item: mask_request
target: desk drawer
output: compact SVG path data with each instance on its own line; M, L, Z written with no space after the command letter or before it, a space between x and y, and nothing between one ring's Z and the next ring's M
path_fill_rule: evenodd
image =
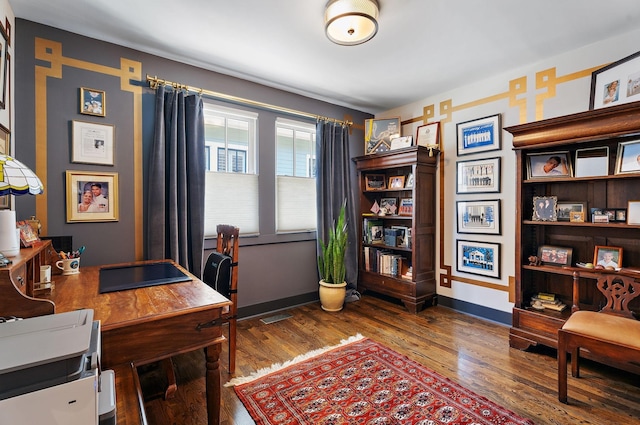
M15 269L11 271L11 279L14 284L23 294L27 295L27 288L26 263L23 263L15 268Z
M168 317L157 320L149 320L134 324L128 324L123 327L112 329L102 327L102 357L104 367L108 368L127 363L143 364L169 357L178 354L209 346L223 341L222 328L219 321L214 325L208 325L220 317L220 309L213 309Z

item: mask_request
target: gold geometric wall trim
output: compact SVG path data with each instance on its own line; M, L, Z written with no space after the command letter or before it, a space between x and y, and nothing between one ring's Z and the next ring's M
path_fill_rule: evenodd
M62 43L40 38L35 38L35 59L42 62L46 62L49 66L35 65L35 120L36 172L46 189L48 181L47 158L47 82L49 78L63 79L63 66L76 68L115 77L120 79L120 90L133 93L133 142L132 153L134 160L134 240L136 261L143 259L142 223L143 205L142 174L142 85L132 85L131 81L142 81L142 66L141 62L120 58L120 68L115 68L63 56L62 49ZM40 219L43 234L48 233L48 215L47 190L43 194L36 197L36 216Z

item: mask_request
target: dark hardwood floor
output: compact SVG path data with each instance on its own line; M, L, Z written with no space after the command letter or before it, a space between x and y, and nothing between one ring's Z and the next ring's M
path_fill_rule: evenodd
M243 320L238 323L238 347L236 376L242 376L315 349L337 344L342 340L358 333L383 343L473 391L539 424L569 425L574 424L627 424L640 423L640 376L588 361L581 364L581 379L569 377L568 386L569 406L557 401L557 374L555 350L539 348L527 352L510 348L508 342L509 327L438 306L427 308L416 315L408 313L401 304L366 294L359 302L347 304L343 311L336 313L325 313L317 303L286 310L293 317L266 325L257 318ZM176 398L163 401L161 394L163 377L159 368L147 367L141 374L146 401L147 417L150 425L184 425L207 424L204 400L204 356L201 351L174 358L178 384ZM222 391L222 425L246 425L254 423L232 389L224 387ZM226 382L230 376L227 372L226 344L221 357L222 381Z

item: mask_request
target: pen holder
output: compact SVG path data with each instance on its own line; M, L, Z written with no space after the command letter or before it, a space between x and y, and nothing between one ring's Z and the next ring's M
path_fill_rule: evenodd
M66 259L60 260L56 262L56 267L62 270L63 275L79 274L80 258L73 258L71 259Z

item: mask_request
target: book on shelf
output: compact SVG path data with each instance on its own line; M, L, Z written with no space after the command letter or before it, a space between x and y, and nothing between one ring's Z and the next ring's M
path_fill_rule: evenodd
M553 301L556 300L556 295L551 293L540 292L537 294L537 298L545 300Z
M567 305L563 303L557 298L553 300L545 299L539 297L540 294L537 296L532 297L531 302L531 307L537 310L542 310L547 309L560 312L566 309Z

